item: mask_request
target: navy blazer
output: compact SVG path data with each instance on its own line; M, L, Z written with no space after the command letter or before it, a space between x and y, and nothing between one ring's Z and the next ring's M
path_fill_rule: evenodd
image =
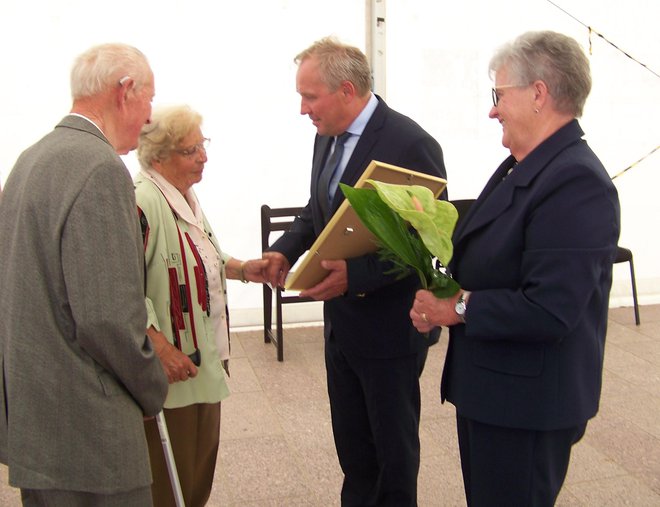
M344 349L362 357L396 357L416 352L437 341L439 334L438 330L427 338L417 332L410 320L409 313L419 282L416 275L397 281L390 275L384 274L390 266L378 260L377 255L373 254L347 260L349 286L346 295L327 301L324 307L325 321L330 323L336 340ZM379 103L358 141L340 181L353 186L373 159L446 179L442 151L438 142L411 119L391 109L378 97ZM309 201L288 232L278 239L270 249L284 254L292 265L313 243L326 225L318 199L317 190L320 174L333 137L317 135L315 139ZM336 211L344 198L342 191L337 191L332 204L332 213Z
M454 255L450 269L463 288L472 292L466 315L467 324L452 326L442 382L442 397L455 405L459 415L493 425L538 430L560 429L583 423L596 414L600 395L609 295L620 226L620 213L617 192L602 164L581 137L583 133L577 121L572 121L551 136L518 164L510 157L498 168L455 232L454 237Z

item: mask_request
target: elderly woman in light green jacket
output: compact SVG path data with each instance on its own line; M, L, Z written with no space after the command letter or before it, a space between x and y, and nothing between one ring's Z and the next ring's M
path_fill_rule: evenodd
M229 337L226 291L226 278L262 282L261 272L265 262L260 259L243 262L223 253L192 189L202 178L208 140L202 135L200 114L183 105L153 110L151 123L144 126L139 139L138 156L142 171L135 177L136 197L145 246L146 280L146 302L149 316L147 332L168 376L170 386L164 411L186 506L204 506L211 491L219 440L221 402L229 393L225 380L228 373ZM153 419L145 423L154 480L152 490L155 506L175 505L157 427Z

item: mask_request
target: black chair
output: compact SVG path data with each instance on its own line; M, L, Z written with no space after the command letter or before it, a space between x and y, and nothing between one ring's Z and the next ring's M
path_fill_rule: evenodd
M283 295L283 291L279 288L272 289L268 284L263 284L263 308L264 342L275 344L277 351L277 361L283 361L283 335L282 304L297 303L314 301L310 298L302 298L296 295ZM262 252L271 245L270 236L272 232L287 231L303 207L272 208L267 205L261 205L261 226ZM273 335L272 326L272 297L274 291L275 293L276 325L276 331Z
M451 200L450 202L454 205L458 212L458 220L456 226L456 228L461 220L462 220L472 204L474 203L475 199L460 199L458 200Z
M640 321L638 301L634 268L633 257L632 251L619 245L617 248L617 255L614 262L617 263L627 262L629 263L631 279L633 302L633 306L636 325L640 325Z

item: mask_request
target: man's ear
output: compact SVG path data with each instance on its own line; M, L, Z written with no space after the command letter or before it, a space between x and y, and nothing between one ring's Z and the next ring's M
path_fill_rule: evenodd
M133 89L135 85L135 81L129 76L124 76L119 82L119 88L116 97L119 105L123 105L128 99L128 95Z
M343 81L340 86L340 90L343 98L349 100L353 98L356 94L356 90L354 84L349 81Z

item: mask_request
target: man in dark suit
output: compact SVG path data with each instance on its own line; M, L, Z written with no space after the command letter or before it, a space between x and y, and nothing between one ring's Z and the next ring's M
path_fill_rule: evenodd
M609 296L620 225L618 194L604 167L582 137L584 133L577 122L591 87L589 62L576 41L556 32L529 32L503 47L491 60L491 72L495 79L490 117L499 121L503 128L502 144L512 153L495 172L454 233L454 256L449 267L463 289L452 298L437 299L428 291L419 291L410 315L422 333L435 325L450 326L450 339L442 381L442 397L455 405L460 452L467 503L471 507L512 506L553 506L567 472L572 445L582 437L589 419L597 413L600 396Z
M105 44L91 48L77 58L72 70L72 110L53 131L22 153L9 176L0 201L0 316L0 461L8 466L10 485L21 488L23 505L137 507L151 505L151 473L142 417L156 415L162 407L168 390L167 377L144 331L147 320L143 289L143 249L132 180L120 156L135 148L141 127L150 120L155 78L144 55L135 48L121 44Z
M377 254L362 257L324 261L323 267L330 272L323 281L300 294L324 301L326 368L334 437L340 463L345 476L341 495L342 505L386 505L415 506L419 455L418 431L420 410L419 380L430 344L438 340L439 331L427 337L414 330L407 312L419 284L415 275L399 280L386 273L391 266L378 260ZM301 114L308 115L317 129L313 155L310 201L290 228L263 256L270 260L268 280L281 286L290 267L312 244L343 200L337 181L353 186L373 159L445 178L442 152L438 143L415 122L391 109L371 91L371 72L365 56L360 50L327 38L316 43L295 58L299 66L296 80L297 90L301 97Z

